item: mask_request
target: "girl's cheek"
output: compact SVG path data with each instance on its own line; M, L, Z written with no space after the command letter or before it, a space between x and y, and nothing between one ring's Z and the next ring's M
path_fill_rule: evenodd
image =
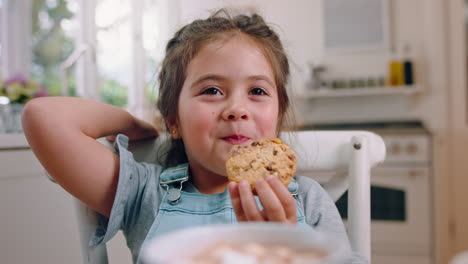
M186 122L187 123L192 125L190 126L203 127L210 123L212 119L216 116L216 111L215 111L211 108L202 105L196 104L187 104L183 114L186 116L183 116Z
M271 128L275 128L276 126L277 121L278 123L278 119L276 115L277 114L273 114L273 113L271 114L267 117L266 117L264 121L266 125L267 125Z
M278 121L276 114L275 115L271 114L272 115L266 115L262 118L261 116L260 124L260 127L263 132L265 136L272 137L276 136Z

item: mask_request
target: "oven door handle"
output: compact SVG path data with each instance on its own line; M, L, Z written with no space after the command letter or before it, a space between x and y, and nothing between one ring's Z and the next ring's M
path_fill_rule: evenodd
M372 172L371 185L399 189L404 190L408 188L408 185L414 182L430 182L430 167L415 166L413 167L385 168L380 168Z
M379 167L371 170L371 178L370 180L372 185L378 185L405 190L407 181L413 179L417 179L421 177L429 177L429 166L406 166L404 167L393 168L385 167ZM327 181L320 182L322 186L334 201L336 201L348 190L348 174L347 170L340 170L333 174L328 176L329 177ZM308 176L314 178L314 176ZM304 174L311 175L306 173Z

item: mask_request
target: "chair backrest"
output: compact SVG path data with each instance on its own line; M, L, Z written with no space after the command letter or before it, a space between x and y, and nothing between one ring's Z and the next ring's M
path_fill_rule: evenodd
M316 172L335 171L336 173L323 187L334 201L338 200L347 189L348 191L348 233L352 249L371 261L370 206L370 184L371 168L384 162L386 151L385 145L382 138L376 134L368 131L301 131L282 136L284 140L291 145L298 155L298 176L303 172Z
M365 131L298 131L284 133L280 136L284 141L293 147L298 157L298 173L316 171L339 171L328 183L322 184L325 189L335 201L348 189L348 231L352 249L370 260L370 169L385 160L385 145L381 137L371 132ZM83 263L108 263L105 245L95 248L89 248L89 241L97 225L97 219L94 212L76 200L76 209L78 220L83 257ZM156 158L156 150L164 139L129 142L129 149L134 155L135 160L142 162L154 162ZM104 140L99 141L111 148L111 144Z

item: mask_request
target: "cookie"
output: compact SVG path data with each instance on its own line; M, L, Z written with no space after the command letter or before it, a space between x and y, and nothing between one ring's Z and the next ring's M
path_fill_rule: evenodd
M256 179L261 178L265 178L270 175L278 176L282 183L286 186L288 186L296 171L296 165L297 161L295 152L286 144L277 138L270 138L258 141L255 141L248 145L234 145L226 162L226 170L229 181L233 181L238 183L244 180L248 180L253 190Z

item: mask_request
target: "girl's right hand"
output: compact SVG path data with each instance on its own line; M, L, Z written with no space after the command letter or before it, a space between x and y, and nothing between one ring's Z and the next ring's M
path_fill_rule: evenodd
M296 204L295 200L289 191L279 179L278 177L270 176L265 180L261 179L256 181L255 186L256 191L264 210L259 210L249 183L245 180L238 184L234 182L230 182L228 186L234 210L238 221L268 221L281 222L291 224L297 224Z

